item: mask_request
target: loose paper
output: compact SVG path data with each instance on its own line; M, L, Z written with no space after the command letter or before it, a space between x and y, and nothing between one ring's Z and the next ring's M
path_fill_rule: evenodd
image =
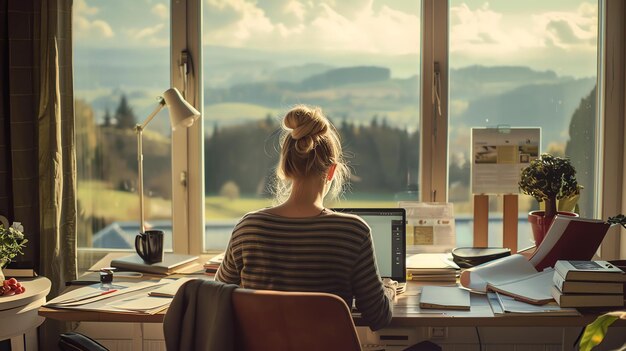
M452 203L432 203L422 202L405 201L399 202L398 206L406 210L406 218L407 222L406 229L406 237L407 252L414 253L429 252L433 253L450 252L456 245L456 240L454 216Z

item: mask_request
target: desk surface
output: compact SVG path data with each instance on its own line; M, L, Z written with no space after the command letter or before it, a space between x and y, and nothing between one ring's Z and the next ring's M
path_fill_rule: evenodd
M553 316L521 315L494 317L486 295L471 294L471 311L450 311L440 312L433 310L419 310L419 295L423 284L409 282L406 292L398 296L393 308L393 319L390 327L442 326L453 327L482 326L520 327L539 326L556 326L563 327L574 326L581 327L590 323L599 315L596 313L585 313L581 316ZM162 312L152 315L135 313L105 312L54 309L43 307L39 309L39 315L48 318L66 321L124 322L143 323L161 323L166 312ZM355 325L365 325L360 316L354 315ZM117 254L109 254L104 260L110 260ZM626 319L616 322L620 325L626 325ZM96 266L107 263L98 262Z
M549 327L558 326L562 327L573 326L581 327L591 323L598 315L591 313L580 316L544 316L522 315L495 317L485 296L472 294L472 306L470 311L447 311L443 313L420 310L419 305L419 294L420 288L419 284L409 284L407 292L399 296L393 308L393 319L390 327L442 326L451 327L483 326L516 327L541 326ZM43 307L39 311L39 315L48 318L66 321L124 322L145 323L162 323L166 312L162 312L152 315L131 313L83 311L54 309ZM364 324L359 315L354 315L354 321L357 326ZM626 324L626 320L618 324Z

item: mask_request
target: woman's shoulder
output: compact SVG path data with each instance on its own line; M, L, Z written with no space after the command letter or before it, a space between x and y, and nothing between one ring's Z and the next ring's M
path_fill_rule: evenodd
M327 210L328 212L327 216L332 219L336 221L342 222L347 224L351 224L366 232L370 232L370 228L368 224L360 217L356 215L347 213L333 211L331 210Z
M241 217L239 222L243 222L251 220L256 220L266 218L267 218L271 215L267 212L266 213L266 208L256 210L249 212L245 214Z

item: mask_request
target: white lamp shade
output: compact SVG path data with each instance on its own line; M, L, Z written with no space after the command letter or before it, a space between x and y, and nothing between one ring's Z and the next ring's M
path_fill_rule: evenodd
M177 88L171 88L163 93L163 98L167 106L168 106L172 130L176 130L177 127L182 127L187 128L193 125L194 121L200 117L200 113L190 104L186 101L184 99Z

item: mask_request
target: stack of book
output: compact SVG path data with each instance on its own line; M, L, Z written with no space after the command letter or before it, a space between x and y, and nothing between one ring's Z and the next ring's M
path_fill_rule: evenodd
M407 271L407 280L430 282L441 282L454 283L459 273L459 266L453 262L451 254L447 253L419 253L407 257L406 265Z
M554 284L551 291L554 298L561 307L619 307L624 306L624 286L626 283L626 273L617 267L605 261L572 261L560 260L556 262L554 276L553 280Z
M205 273L209 275L213 275L216 273L224 258L224 252L221 253L211 258L207 261L205 262L203 266L205 270Z

